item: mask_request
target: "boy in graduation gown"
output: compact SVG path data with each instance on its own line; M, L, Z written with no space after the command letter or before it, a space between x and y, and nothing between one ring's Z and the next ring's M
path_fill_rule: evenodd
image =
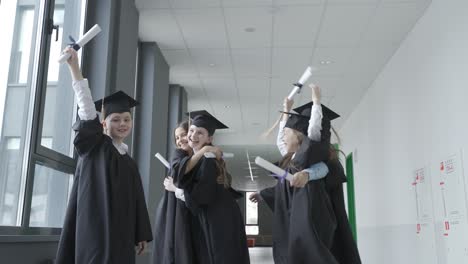
M59 244L56 260L56 264L127 264L135 263L135 246L137 246L137 253L141 254L145 248L147 242L152 240L152 235L150 223L140 176L136 162L127 154L128 148L123 141L130 133L132 128L132 118L129 110L137 105L136 101L124 93L120 91L93 103L87 80L83 78L79 69L77 55L73 49L67 48L65 52L71 53L71 58L67 61L73 78L73 85L78 103L80 120L76 122L73 128L77 133L73 143L78 154L78 161L71 193ZM96 112L102 109L103 120L102 124Z

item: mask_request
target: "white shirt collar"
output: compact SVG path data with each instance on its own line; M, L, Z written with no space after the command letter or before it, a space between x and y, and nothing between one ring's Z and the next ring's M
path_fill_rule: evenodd
M114 141L113 140L113 144L121 155L125 155L128 151L128 145L127 145L124 143L118 143Z

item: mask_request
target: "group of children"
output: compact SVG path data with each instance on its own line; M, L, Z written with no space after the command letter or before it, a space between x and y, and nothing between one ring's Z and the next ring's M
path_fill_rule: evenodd
M190 112L188 120L180 124L174 131L176 150L171 160L170 175L164 178L165 192L157 208L153 234L151 227L140 177L136 163L127 153L127 147L122 141L130 134L133 124L130 109L139 103L121 91L94 103L86 80L81 74L76 53L72 48L66 48L71 57L67 62L73 78L73 86L78 102L80 119L72 128L77 132L74 142L79 157L72 190L57 254L56 263L113 263L135 263L135 253L142 254L153 239L152 263L175 264L237 264L250 263L244 221L237 200L243 196L231 187L232 179L224 163L222 150L213 144L213 136L216 130L227 128L224 124L205 111ZM346 179L336 151L330 144L331 121L339 116L321 104L319 87L312 86L312 102L294 109L295 113L291 112L293 101L285 99L282 119L280 123L277 144L283 158L277 165L294 175L290 182L279 175L276 186L259 191L248 198L255 202L264 201L273 212L273 253L275 263L298 264L302 263L333 264L350 264L361 263L357 248L352 236L345 210L342 186ZM213 153L214 158L208 157L205 153ZM101 112L102 122L98 117L97 112Z

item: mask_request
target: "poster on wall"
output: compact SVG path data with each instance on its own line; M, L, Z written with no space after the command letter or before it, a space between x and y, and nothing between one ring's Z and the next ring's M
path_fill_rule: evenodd
M413 179L413 183L416 203L417 215L417 222L422 223L432 222L433 218L432 196L430 175L426 168L420 168L414 172Z
M414 198L415 218L416 223L415 225L416 243L413 249L415 254L419 256L417 260L421 263L435 264L437 262L436 237L434 225L434 213L432 195L432 183L430 169L430 165L413 170L411 176L411 191Z
M435 208L435 231L437 235L437 245L439 253L439 262L451 264L468 263L468 232L467 209L465 183L465 179L463 169L463 158L462 151L442 158L434 162L433 172L436 176L433 180L433 196Z
M453 219L457 219L466 216L466 208L465 191L464 180L461 167L462 165L460 155L451 155L451 156L440 161L439 162L439 186L441 194L443 206L444 216L445 220Z

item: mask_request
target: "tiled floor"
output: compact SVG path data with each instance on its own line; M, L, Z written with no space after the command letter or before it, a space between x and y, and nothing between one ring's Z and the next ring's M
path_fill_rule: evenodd
M251 264L273 264L272 249L271 247L257 247L253 248L249 248Z

